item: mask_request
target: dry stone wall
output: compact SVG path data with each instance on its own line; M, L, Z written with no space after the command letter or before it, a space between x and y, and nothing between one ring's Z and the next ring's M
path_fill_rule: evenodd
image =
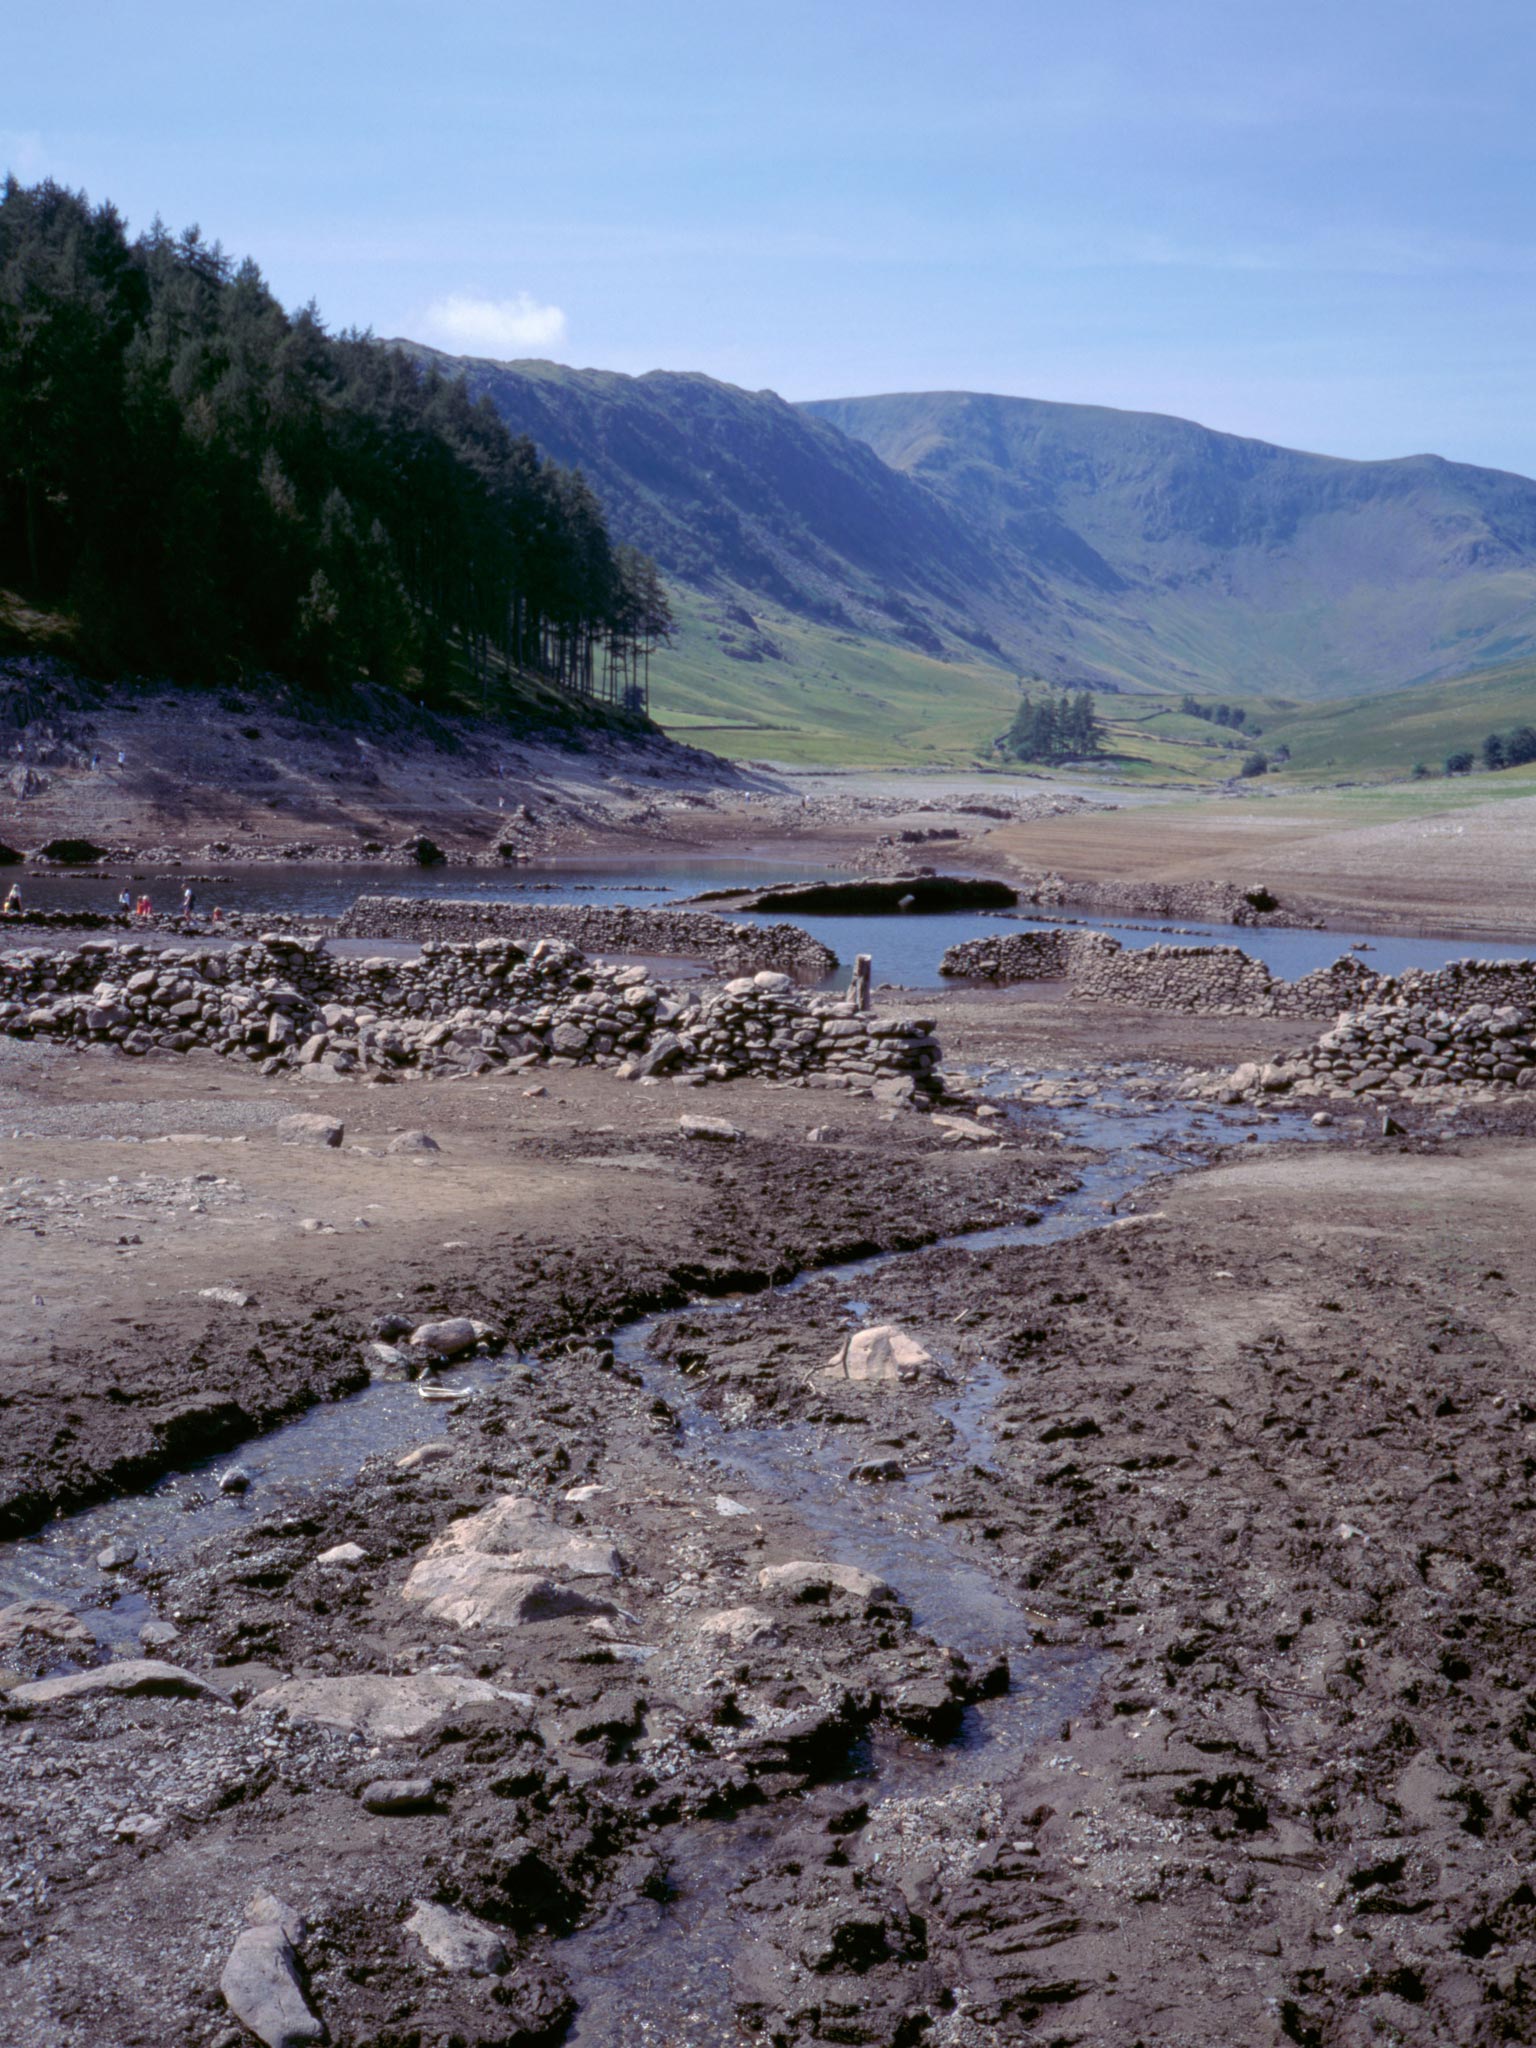
M533 936L559 938L587 950L698 958L736 974L768 968L819 981L837 967L837 956L801 928L785 923L762 926L735 923L706 912L634 905L530 905L462 900L364 895L338 920L337 937L362 939L471 940L493 935L519 940Z
M1062 980L1079 1000L1206 1014L1336 1016L1341 1010L1401 998L1462 1008L1471 1003L1536 1004L1536 962L1466 960L1435 970L1385 977L1351 954L1294 981L1273 976L1263 962L1232 946L1183 947L1159 944L1133 950L1107 934L1054 928L971 940L948 950L940 966L945 976L996 981Z
M422 946L420 959L337 957L317 939L272 934L252 945L151 949L134 941L90 940L72 950L27 949L0 956L0 1032L115 1046L130 1055L207 1049L258 1061L266 1071L303 1066L322 1078L410 1069L447 1075L512 1066L597 1064L633 1077L667 1074L702 1082L751 1074L815 1086L882 1084L893 1097L937 1094L940 1051L931 1022L886 1018L858 1011L850 999L806 993L787 974L766 969L707 988L666 986L641 966L593 961L565 940L542 938L527 946L506 938Z
M1307 1050L1269 1062L1242 1065L1214 1091L1221 1100L1259 1099L1291 1092L1357 1096L1414 1091L1519 1088L1536 1087L1536 1012L1524 1005L1471 1002L1461 1009L1410 997L1370 1005L1345 1014Z

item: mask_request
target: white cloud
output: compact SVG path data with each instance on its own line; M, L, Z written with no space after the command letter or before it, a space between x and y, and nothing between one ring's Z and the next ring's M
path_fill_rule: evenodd
M0 174L7 171L23 182L41 177L46 169L47 157L42 137L37 131L0 130Z
M454 293L434 302L426 311L426 325L437 339L459 348L481 353L556 346L566 337L566 316L560 307L540 304L524 291L511 298L495 300Z

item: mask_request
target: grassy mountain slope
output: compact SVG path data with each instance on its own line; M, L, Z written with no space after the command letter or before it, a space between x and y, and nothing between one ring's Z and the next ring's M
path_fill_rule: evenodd
M614 536L654 554L674 591L680 635L652 664L653 705L663 723L732 755L799 762L979 759L1011 713L1017 676L1119 689L1100 701L1138 772L1221 779L1233 771L1233 749L1155 700L1133 712L1133 696L1243 699L1270 720L1314 702L1372 695L1536 656L1536 483L1425 457L1360 464L1278 449L1162 417L963 394L925 394L795 405L686 373L623 376L538 362L501 363L394 345L459 373L553 461L583 470L602 498Z
M651 715L670 735L728 757L796 765L953 766L983 759L1014 713L1018 691L1010 672L980 661L941 660L909 647L831 628L762 603L750 614L739 599L721 600L682 590L673 592L680 630L673 645L652 658Z
M1348 462L1224 435L1176 418L962 393L926 393L818 402L802 409L866 443L893 467L932 488L981 536L1049 564L1052 589L1082 663L1135 682L1317 698L1379 692L1536 652L1536 483L1423 455L1387 462ZM1062 532L1076 536L1076 551L1062 550Z
M390 344L466 380L474 397L488 394L506 423L564 466L580 467L599 495L615 538L643 548L672 579L703 592L745 594L844 632L870 633L936 656L965 650L991 653L985 621L1006 622L1031 602L988 542L931 491L889 467L862 444L767 392L749 393L696 374L659 372L633 377L536 361L511 363L447 356L416 344Z
M1290 775L1327 778L1406 775L1417 762L1439 771L1448 753L1461 750L1477 751L1485 734L1536 723L1536 661L1525 660L1354 702L1278 708L1259 720L1265 728L1261 746L1283 743L1291 752ZM1505 777L1492 777L1488 787L1503 788Z

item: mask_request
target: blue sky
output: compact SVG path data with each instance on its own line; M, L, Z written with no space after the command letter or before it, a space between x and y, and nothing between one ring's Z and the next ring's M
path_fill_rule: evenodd
M648 0L544 0L265 1L69 0L62 8L8 8L0 73L0 163L114 199L136 229L158 213L254 255L286 303L317 299L327 319L499 356L536 355L624 370L691 368L795 398L931 388L981 389L1171 412L1276 441L1365 458L1425 450L1536 474L1536 120L1536 7L1531 0L1011 0L829 0Z

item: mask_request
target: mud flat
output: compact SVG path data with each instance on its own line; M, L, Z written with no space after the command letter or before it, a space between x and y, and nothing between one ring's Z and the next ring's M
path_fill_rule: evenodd
M1294 1020L1080 1009L1045 988L922 999L973 1103L927 1113L740 1080L697 1094L584 1069L324 1090L343 1142L304 1144L279 1128L315 1091L199 1053L136 1062L40 1040L0 1043L0 1169L6 1206L0 1474L18 1541L0 1550L0 1861L10 2038L27 2047L250 2040L249 1972L350 2048L527 2042L1251 2042L1490 2041L1531 2035L1529 1405L1532 1104L1406 1104L1399 1137L1344 1106L1330 1127L1194 1098L1203 1076L1293 1040ZM311 1431L355 1415L356 1468L314 1459ZM474 1319L461 1364L435 1363L423 1323Z

